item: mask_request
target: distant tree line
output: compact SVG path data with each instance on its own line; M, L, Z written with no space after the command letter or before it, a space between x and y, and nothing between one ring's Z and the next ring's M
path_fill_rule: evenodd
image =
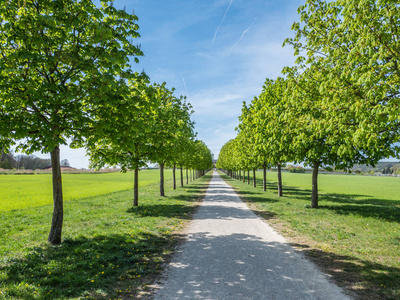
M51 167L51 159L45 159L37 157L34 155L23 155L25 154L14 155L14 151L9 151L7 152L3 150L0 157L0 169L15 169L19 170L24 169L32 169L30 170L42 169ZM62 166L69 166L68 160L62 160L61 163Z

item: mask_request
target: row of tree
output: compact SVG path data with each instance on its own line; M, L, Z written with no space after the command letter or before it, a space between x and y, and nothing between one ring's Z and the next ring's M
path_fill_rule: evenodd
M292 28L296 33L294 38L286 39L284 44L292 45L297 57L295 66L283 68L282 77L266 80L261 94L248 105L244 102L237 137L224 146L218 159L218 167L231 170L245 170L276 165L278 169L279 195L283 194L280 172L281 165L286 162L300 162L313 167L311 207L318 208L318 171L320 166L333 166L337 169L349 169L355 164L375 165L382 158L399 155L400 119L399 109L400 99L400 7L395 1L383 0L338 0L334 1L308 0L298 10L301 17L301 23L294 23Z
M15 169L19 170L24 169L34 170L39 169L43 169L51 167L51 159L45 159L37 157L34 155L27 155L21 154L15 155L12 150L2 150L0 154L0 169ZM65 167L69 167L70 165L68 159L63 159L60 164Z
M135 204L137 204L137 169L148 161L157 162L161 169L167 164L190 168L207 169L211 167L211 154L202 142L195 142L194 124L190 119L192 108L182 97L178 98L163 84L150 84L147 74L134 72L131 67L131 62L136 62L143 53L133 42L139 35L136 15L116 8L106 0L101 0L101 7L97 7L91 0L28 0L24 1L5 0L0 2L0 149L8 149L14 144L17 150L28 154L38 151L51 154L54 211L48 240L52 245L61 243L63 216L63 199L60 160L60 146L71 140L71 147L85 147L90 155L92 165L98 167L117 164L125 169L130 168L135 169ZM164 195L162 176L160 190Z

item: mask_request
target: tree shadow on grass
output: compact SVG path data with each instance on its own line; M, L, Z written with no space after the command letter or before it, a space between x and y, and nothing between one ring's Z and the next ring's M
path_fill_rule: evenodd
M134 286L141 284L142 277L161 269L161 257L165 248L169 243L169 238L141 232L133 235L113 235L97 236L92 238L84 237L66 240L59 246L47 246L32 248L26 256L19 258L12 258L0 265L0 290L6 299L54 299L84 297L108 298L123 294L134 294ZM129 285L133 289L126 290Z
M389 222L395 222L400 223L400 200L379 199L375 199L368 195L352 194L320 194L319 209L325 209L330 210L340 215L352 215L361 216L364 218L373 218Z
M305 244L291 244L302 251L308 258L316 263L323 271L331 276L340 286L356 293L358 299L368 300L385 299L399 299L400 293L400 269L386 266L368 261L361 260L351 256L338 255L333 253L311 248Z
M389 222L395 222L400 223L400 200L376 199L372 198L371 196L358 194L330 194L319 194L319 209L327 209L341 215L348 215L352 214L368 218L368 217L383 220ZM311 202L311 190L306 190L293 187L283 187L284 196L285 196L309 203ZM258 192L253 192L261 196L253 198L252 193L246 194L248 192L238 192L243 194L247 199L253 202L277 202L266 195ZM277 183L269 183L269 187L277 188Z
M152 204L146 204L135 207L131 207L126 211L136 217L158 217L171 218L190 219L191 213L199 206L197 205L191 206L175 204L174 205ZM174 198L179 198L178 196Z

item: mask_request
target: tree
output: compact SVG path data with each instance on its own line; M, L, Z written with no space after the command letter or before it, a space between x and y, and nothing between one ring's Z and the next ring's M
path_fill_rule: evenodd
M61 244L63 212L62 182L60 168L60 145L66 144L69 137L72 141L72 145L84 145L86 138L94 134L101 135L102 129L111 125L95 116L105 107L109 107L115 99L109 97L109 91L125 85L125 80L133 76L129 63L129 58L142 55L141 51L130 40L139 36L137 32L136 16L107 5L106 1L101 1L102 7L98 8L89 0L56 0L24 1L24 5L20 7L20 1L1 1L0 8L0 102L0 118L7 124L0 126L2 140L18 141L17 149L29 153L36 151L50 153L52 163L54 208L52 223L48 239L51 244Z
M3 149L0 153L0 168L5 169L12 169L16 167L16 161L12 152L8 150L7 152Z
M400 12L397 4L392 1L345 1L341 0L329 2L310 0L304 5L299 7L302 23L294 23L293 28L296 32L295 38L284 41L294 46L296 56L304 49L307 57L298 56L296 70L302 69L301 81L293 80L299 87L307 82L306 94L319 102L318 106L314 106L315 111L327 117L325 118L313 118L314 127L321 137L325 136L325 140L330 156L335 156L345 165L350 166L357 161L373 166L380 158L398 155L399 147L395 144L399 139L400 121L398 117L398 107L400 84L400 78L398 70L399 58L398 46L399 38L397 34ZM326 124L319 124L319 120L325 120Z
M199 176L203 176L205 173L205 171L211 169L213 166L212 158L212 154L204 142L200 140L197 140L193 143L195 143L196 154L195 158L195 162L193 166L199 173Z
M88 139L88 153L90 157L90 165L97 170L107 165L119 165L124 173L129 169L134 169L134 181L133 206L139 206L139 188L138 184L140 167L146 166L149 159L151 149L149 145L151 138L152 129L155 125L155 115L158 103L153 100L154 88L148 85L148 79L144 73L134 81L129 82L127 93L121 94L121 90L115 91L115 97L118 98L118 107L124 109L116 109L112 107L102 110L101 118L108 120L115 120L113 126L106 127L103 131L104 136L100 138L94 136Z
M160 196L165 196L164 185L164 168L167 163L175 163L180 155L179 151L182 140L194 138L194 124L190 118L193 111L191 104L187 102L183 96L178 98L173 95L174 89L170 90L166 87L166 83L160 84L153 84L154 91L153 99L157 104L156 112L154 115L154 127L149 135L152 139L148 142L152 149L150 156L150 160L160 165Z
M60 165L64 167L70 167L70 163L69 163L68 159L65 159L61 160L61 161Z
M267 154L269 163L276 165L278 172L278 196L282 196L282 180L281 169L283 164L291 160L292 155L290 152L291 145L293 138L293 131L287 129L290 128L287 123L282 117L286 110L284 97L286 92L287 84L284 78L278 77L276 80L266 79L262 92L259 97L252 102L254 107L253 114L254 123L257 130L254 131L255 144L254 148Z
M49 159L45 159L39 158L33 155L26 155L20 154L15 157L16 163L16 168L19 169L33 169L31 170L48 168L51 164L51 160Z
M400 9L396 1L376 1L372 0L362 1L348 1L340 0L329 2L313 0L308 0L304 5L299 7L302 23L294 23L293 28L296 32L295 38L284 41L294 46L296 56L303 50L307 52L305 58L299 57L298 62L317 68L322 75L320 80L319 91L325 102L325 109L329 110L332 121L336 122L341 131L351 131L347 148L342 144L340 152L351 151L351 145L355 145L364 151L365 155L371 158L367 164L374 165L378 157L398 156L399 147L395 144L399 139L399 131L400 125L398 104L400 93L400 75L399 71L400 55L398 48L399 39L398 30L400 19Z
M252 102L248 107L244 101L243 103L242 113L239 117L240 124L237 129L239 133L237 139L237 148L238 156L240 161L239 163L243 169L247 171L252 170L253 172L253 187L256 187L256 170L261 164L263 167L263 190L266 191L266 169L267 165L266 158L266 153L262 151L257 151L255 148L256 141L255 138L255 133L257 130L254 123L254 108ZM248 175L248 183L249 181L249 173Z

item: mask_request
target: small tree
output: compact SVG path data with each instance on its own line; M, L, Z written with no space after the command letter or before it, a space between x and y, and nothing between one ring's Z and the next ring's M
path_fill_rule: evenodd
M70 167L70 163L69 163L68 159L65 159L61 160L61 161L60 165L64 167Z

